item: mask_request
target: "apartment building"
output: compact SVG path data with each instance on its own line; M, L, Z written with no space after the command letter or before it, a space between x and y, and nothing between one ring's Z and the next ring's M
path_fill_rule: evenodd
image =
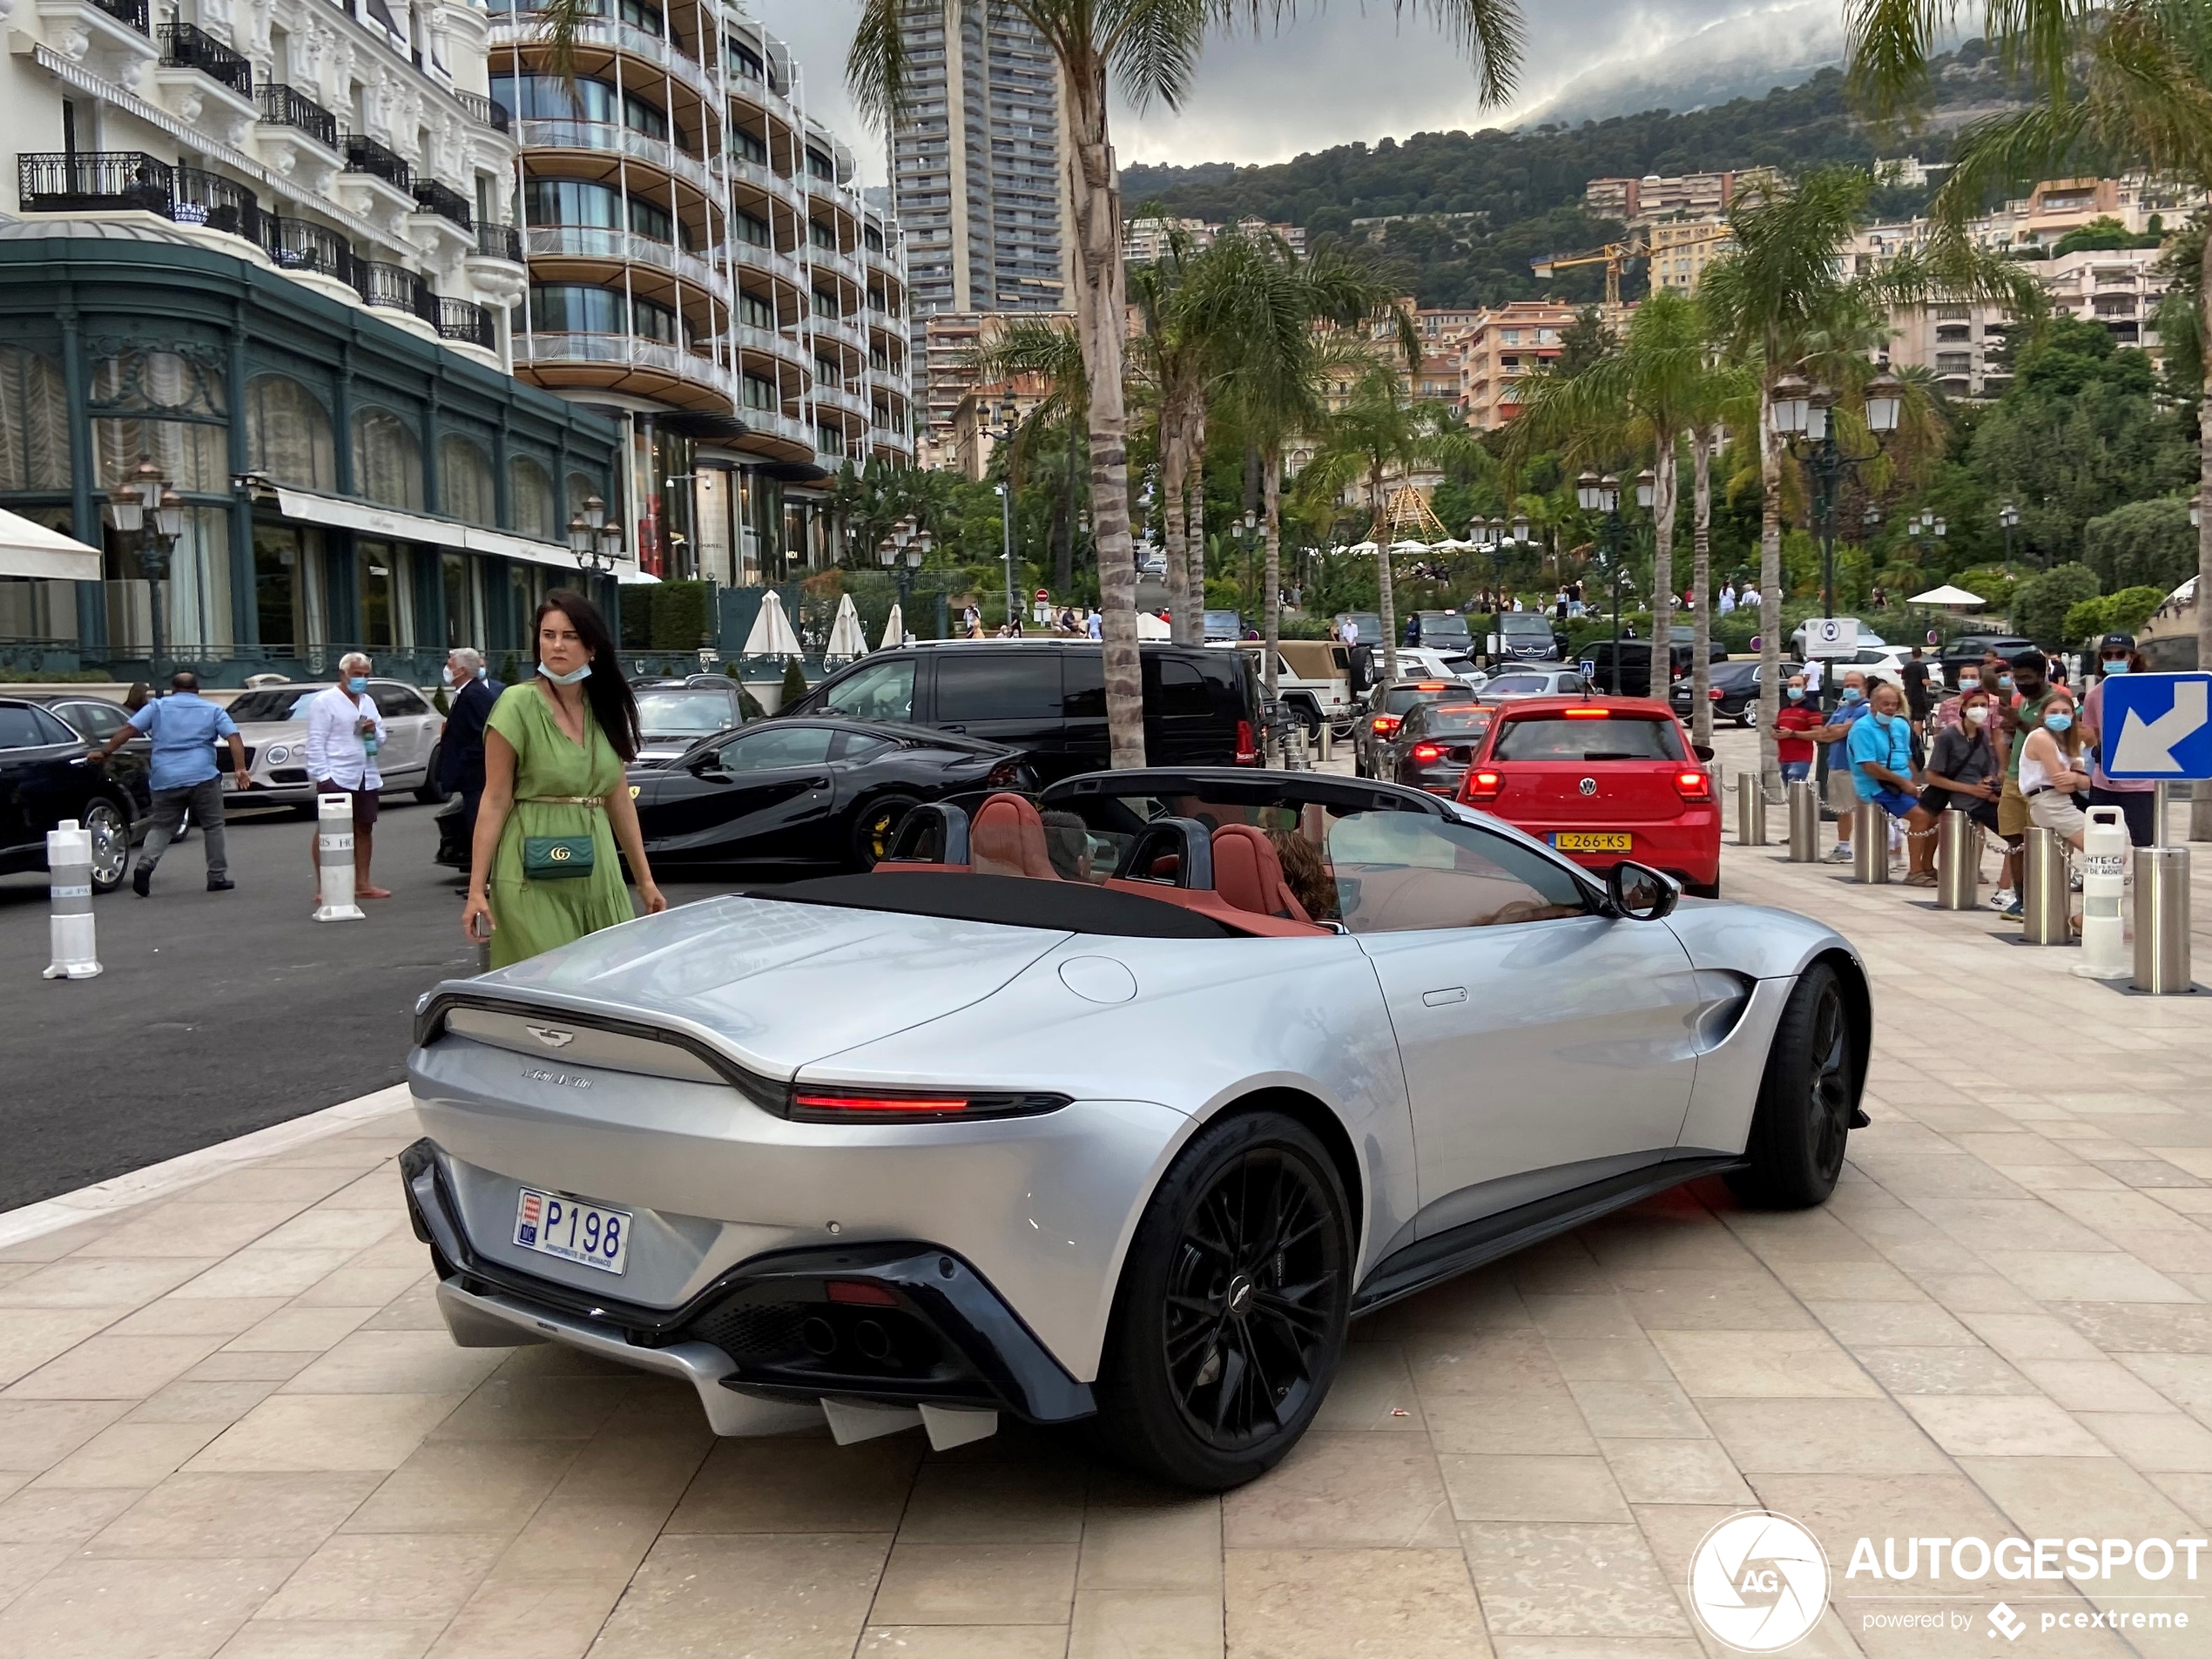
M1713 217L1653 222L1645 231L1649 260L1649 280L1651 289L1670 289L1685 293L1694 293L1705 267L1734 246L1725 219Z
M1752 182L1772 176L1767 168L1666 176L1653 174L1638 179L1607 178L1588 180L1584 192L1584 210L1595 217L1616 219L1632 225L1676 215L1695 219L1715 219L1726 212L1739 192Z
M802 107L798 64L759 24L710 0L609 0L579 27L573 87L550 62L536 12L493 0L489 90L515 116L521 155L516 231L529 273L527 326L516 341L516 373L565 398L608 412L623 429L631 538L644 573L739 585L779 579L839 556L822 507L826 487L845 464L910 464L914 453L904 253L898 222L860 193L850 149Z
M2155 315L2168 278L2157 269L2164 254L2156 247L2105 251L2079 251L2030 266L2048 293L2053 312L2103 324L2117 346L2144 349L2157 361L2162 356ZM1975 399L2000 395L2010 382L2009 373L1996 355L2010 336L2011 319L2002 308L1980 302L1952 301L1893 312L1890 357L1892 364L1926 366L1947 395Z
M1467 424L1480 432L1505 425L1520 412L1520 382L1555 360L1562 347L1561 335L1577 321L1580 308L1552 300L1514 301L1486 311L1477 324L1462 337L1459 350L1461 414Z
M519 646L537 592L579 578L563 524L586 497L620 500L619 433L604 416L515 381L510 313L527 277L510 212L517 138L509 109L489 96L487 14L457 0L337 5L320 0L226 0L157 14L145 0L42 0L15 10L0 90L0 132L16 161L15 215L0 221L0 504L99 550L78 580L0 577L0 664L44 673L88 668L128 680L148 674L158 604L166 656L232 685L255 671L325 673L347 648L426 680L449 645ZM163 564L154 543L113 530L105 504L143 457L182 498L182 529Z
M1165 256L1173 238L1180 234L1194 250L1207 248L1225 233L1280 239L1296 256L1303 258L1308 250L1307 233L1303 226L1264 220L1251 214L1231 223L1149 214L1131 219L1124 226L1123 256L1125 263L1154 264Z

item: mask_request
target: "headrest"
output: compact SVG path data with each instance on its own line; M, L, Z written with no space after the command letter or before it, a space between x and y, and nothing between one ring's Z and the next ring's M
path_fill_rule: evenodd
M1311 920L1285 881L1279 853L1263 831L1247 824L1230 824L1216 828L1211 837L1215 889L1228 904L1245 912L1303 921Z
M1049 856L1043 824L1035 806L1022 796L1001 792L986 799L976 810L970 826L970 864L974 873L1049 880L1059 879Z
M970 860L970 821L963 809L948 802L920 803L910 809L894 831L883 862L938 866L967 867Z

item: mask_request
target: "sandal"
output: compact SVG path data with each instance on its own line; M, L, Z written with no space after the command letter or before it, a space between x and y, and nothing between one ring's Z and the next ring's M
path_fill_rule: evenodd
M1936 886L1938 879L1935 873L1931 871L1916 871L1909 873L1904 879L1903 885L1919 887L1932 887Z

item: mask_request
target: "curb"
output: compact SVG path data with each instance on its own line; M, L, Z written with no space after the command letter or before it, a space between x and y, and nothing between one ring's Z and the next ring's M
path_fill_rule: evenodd
M408 1085L401 1083L57 1197L0 1213L0 1247L4 1247L178 1191L240 1166L312 1142L341 1135L367 1122L406 1109L411 1103Z

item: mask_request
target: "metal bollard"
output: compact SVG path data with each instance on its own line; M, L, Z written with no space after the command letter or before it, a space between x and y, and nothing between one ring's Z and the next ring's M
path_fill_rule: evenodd
M1937 870L1938 879L1936 905L1939 909L1962 911L1977 908L1980 854L1979 828L1966 812L1952 807L1942 813L1938 825Z
M49 979L85 979L99 975L104 968L98 960L91 900L91 835L77 819L64 819L46 835L51 898L50 941L51 961L43 975Z
M1889 816L1878 803L1862 801L1854 808L1852 820L1852 842L1854 880L1860 884L1884 885L1890 882Z
M2100 805L2087 809L2082 864L2082 960L2070 969L2078 977L2114 980L2128 977L2132 969L2124 934L2122 907L2129 842L2123 816L2118 807Z
M2158 995L2182 994L2193 989L2191 960L2189 850L2187 846L2158 846L2134 848L2134 958L2133 985L2136 990Z
M2070 942L2070 897L2065 843L2056 832L2032 825L2027 830L2022 858L2021 895L2024 914L2023 941L2032 945L2062 946Z
M1787 786L1789 862L1815 862L1819 858L1819 800L1816 786L1809 778L1792 781Z
M354 900L354 837L352 801L347 795L322 795L318 798L318 853L320 902L311 919L320 922L365 919L365 914Z
M1739 846L1764 846L1768 844L1765 795L1761 779L1755 774L1747 772L1737 778L1737 841Z
M1333 732L1331 723L1325 718L1319 727L1318 738L1318 760L1325 765L1332 759Z

